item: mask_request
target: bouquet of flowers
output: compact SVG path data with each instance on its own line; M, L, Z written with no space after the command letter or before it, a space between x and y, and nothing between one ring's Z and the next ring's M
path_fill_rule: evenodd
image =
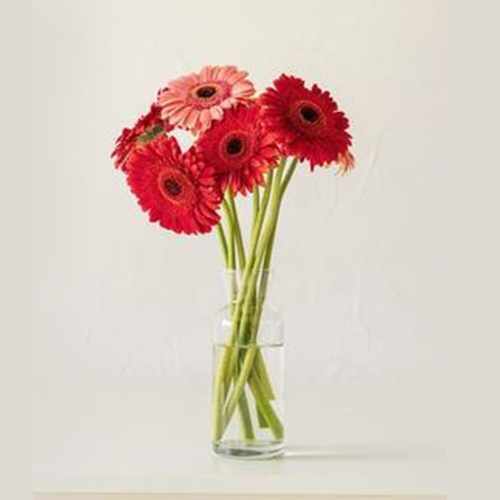
M240 276L232 282L230 304L230 334L215 371L213 395L213 441L220 444L237 408L241 417L241 430L245 444L255 442L254 425L246 396L247 389L255 399L257 425L270 431L275 443L283 442L283 424L272 403L275 396L264 358L259 347L258 336L281 207L289 184L299 163L308 162L311 172L317 167L330 168L343 175L354 167L348 120L330 94L317 86L307 87L302 79L282 74L259 96L247 73L233 66L206 66L198 73L192 73L174 80L160 90L148 113L138 119L134 126L123 130L112 154L116 167L125 173L128 185L151 222L157 222L167 230L189 235L216 232L226 268ZM251 194L253 203L253 216L246 246L236 201ZM193 144L184 152L175 137L175 129L185 129L193 134Z

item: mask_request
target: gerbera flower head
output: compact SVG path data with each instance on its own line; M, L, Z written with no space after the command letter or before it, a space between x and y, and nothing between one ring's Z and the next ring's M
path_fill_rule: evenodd
M277 163L279 156L279 150L275 141L275 135L263 127L259 119L260 109L256 103L249 106L241 106L226 111L222 120L216 123L198 139L197 145L210 165L213 165L223 192L228 186L235 195L238 191L244 195L253 190L255 186L264 184L264 174Z
M259 99L262 106L262 118L267 127L275 131L284 154L298 157L301 161L308 160L312 171L316 165L325 165L339 161L346 154L351 143L351 136L347 131L349 123L343 112L339 111L336 103L327 91L322 91L317 85L313 85L311 89L306 88L303 80L292 76L283 75L274 81L274 87L268 88Z
M137 197L141 208L149 214L150 222L159 222L161 226L179 233L193 234L210 232L212 228L220 220L217 210L221 202L221 194L214 177L214 170L206 164L201 155L193 147L183 154L175 138L160 135L147 144L135 149L128 162L128 183L132 191Z
M224 110L235 106L240 103L248 103L255 92L254 86L247 78L248 72L238 70L235 66L206 66L198 73L193 73L170 82L167 88L159 94L158 102L162 109L161 116L173 126L178 126L198 133L207 130L213 122L221 119Z
M132 128L124 128L121 134L117 139L115 143L115 148L110 156L114 159L115 167L127 172L127 163L130 155L137 145L146 143L162 132L172 130L170 126L161 119L161 109L157 104L152 104L148 113L140 117Z

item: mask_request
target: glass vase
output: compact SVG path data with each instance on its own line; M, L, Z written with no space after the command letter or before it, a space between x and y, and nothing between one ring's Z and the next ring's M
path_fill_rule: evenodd
M284 339L282 315L278 309L270 304L266 293L259 299L257 294L250 303L242 304L237 301L239 285L236 273L230 272L226 275L229 303L219 311L216 317L213 349L212 440L213 451L220 456L244 459L264 459L276 457L283 453L284 441L284 403L283 399L284 383ZM261 276L260 289L267 289L270 278L269 272Z

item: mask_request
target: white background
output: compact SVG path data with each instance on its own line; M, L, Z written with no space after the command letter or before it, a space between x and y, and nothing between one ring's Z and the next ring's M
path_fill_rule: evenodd
M303 446L314 442L415 447L441 453L444 447L451 398L457 395L449 373L452 352L472 353L463 343L479 332L496 330L489 318L497 299L483 285L499 269L486 263L499 251L496 238L486 242L481 225L490 236L498 231L497 218L498 157L485 151L497 141L496 105L485 96L498 85L494 56L482 49L494 47L489 15L445 1L393 2L343 2L310 0L306 2L181 1L139 2L134 1L34 2L32 13L32 124L33 128L30 206L32 210L33 450L35 488L56 486L61 477L124 477L131 473L146 474L149 462L168 455L167 448L195 433L204 454L208 431L212 315L222 303L221 261L215 236L181 237L148 223L109 158L116 135L147 109L156 92L171 79L209 64L235 64L247 70L260 91L283 71L330 90L351 120L358 167L348 178L337 178L331 170L301 168L292 183L282 216L275 260L278 281L275 296L284 311L286 322L289 440ZM169 428L169 414L194 410L179 428ZM329 405L333 420L321 421L321 405Z

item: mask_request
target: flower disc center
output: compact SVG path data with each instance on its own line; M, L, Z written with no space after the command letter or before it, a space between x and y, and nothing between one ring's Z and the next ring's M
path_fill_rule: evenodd
M219 144L219 154L222 161L229 169L238 168L245 161L252 150L252 140L245 131L239 130L233 130L222 138Z
M202 99L209 99L215 95L217 91L215 87L210 85L206 85L206 86L199 87L196 91L197 98L198 97Z
M301 117L304 121L312 124L316 122L317 122L320 117L320 115L317 110L312 107L312 106L305 105L300 108L299 112Z
M244 147L244 143L242 139L238 137L233 137L227 142L226 149L228 155L233 156L240 154L243 151Z
M171 178L168 178L164 180L163 185L165 189L168 193L174 197L177 197L182 191L182 186L175 179Z
M160 173L158 179L158 186L162 196L168 201L179 206L185 206L189 205L194 193L194 188L192 182L184 173L177 169L173 168L167 168Z
M294 127L302 133L309 137L316 136L320 136L325 132L326 117L322 108L317 104L308 100L301 100L292 104L289 111L289 118Z

